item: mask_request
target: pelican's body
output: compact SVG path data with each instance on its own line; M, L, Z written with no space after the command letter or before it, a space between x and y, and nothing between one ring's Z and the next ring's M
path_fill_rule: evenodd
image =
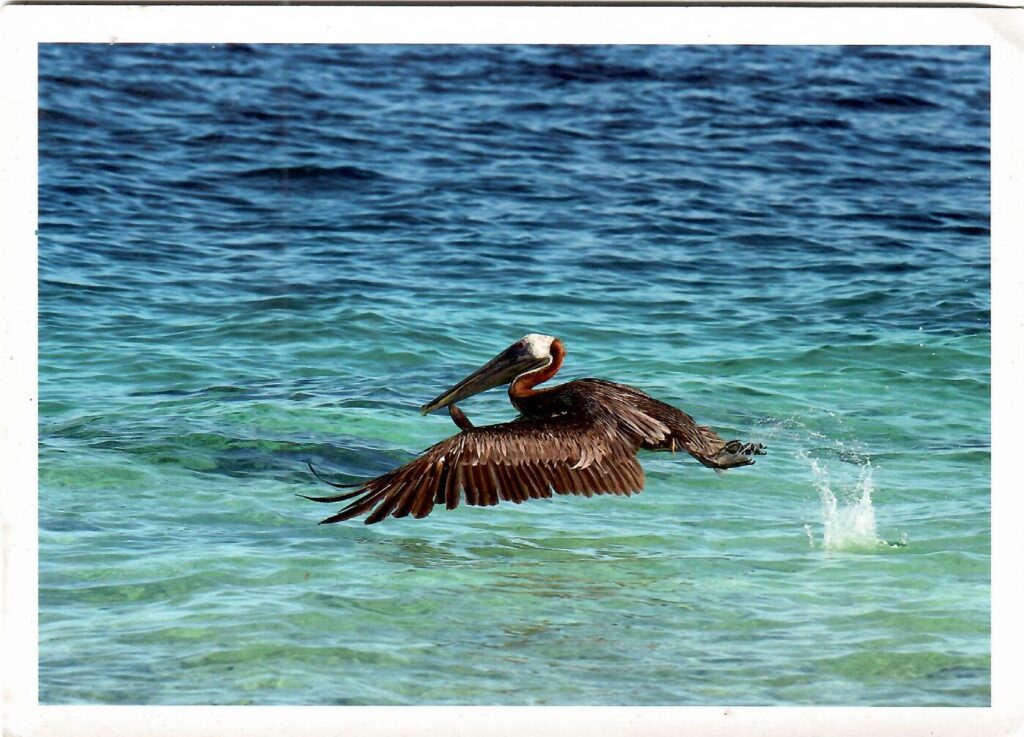
M644 488L644 473L635 457L638 450L685 450L707 467L721 470L754 463L752 456L765 454L762 444L725 441L708 427L698 426L688 414L631 387L597 379L581 379L544 389L534 388L556 375L566 354L559 339L532 333L512 345L477 371L421 409L424 414L446 406L461 432L432 446L408 464L361 484L355 491L328 497L307 497L324 503L353 499L351 503L322 523L338 522L372 511L365 521L368 525L390 516L427 516L437 503L453 510L463 497L469 505L494 505L500 500L517 502L560 494L631 494ZM454 403L484 390L508 383L510 400L522 415L512 422L475 427Z

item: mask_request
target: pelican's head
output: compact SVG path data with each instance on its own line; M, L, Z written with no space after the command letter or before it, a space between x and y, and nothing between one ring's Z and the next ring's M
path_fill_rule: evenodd
M420 412L426 414L495 387L511 383L519 375L549 365L552 360L551 346L556 339L551 336L536 334L529 334L511 345L480 368L432 401L422 406Z

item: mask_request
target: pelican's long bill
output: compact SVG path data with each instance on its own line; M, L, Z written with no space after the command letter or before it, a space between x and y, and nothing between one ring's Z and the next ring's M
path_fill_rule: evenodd
M550 356L537 356L532 345L524 339L515 343L470 375L428 403L422 406L420 410L424 415L492 388L510 383L521 374L547 365L551 360Z

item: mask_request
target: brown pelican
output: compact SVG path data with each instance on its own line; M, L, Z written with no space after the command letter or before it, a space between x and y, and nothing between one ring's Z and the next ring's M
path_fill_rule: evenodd
M337 484L323 479L310 464L313 474L334 487L357 487L354 491L327 497L304 497L319 502L353 501L320 524L342 521L372 511L364 522L369 525L390 516L423 518L442 502L450 510L458 506L461 495L469 505L495 505L501 499L518 503L531 499L552 497L552 493L585 495L602 494L631 495L644 487L644 472L635 457L638 450L685 450L705 466L718 470L753 464L752 456L766 453L762 444L725 441L709 427L699 426L687 413L652 398L636 388L597 379L581 379L544 389L534 388L556 375L566 354L560 339L531 333L507 348L488 363L421 408L422 415L446 407L461 432L430 447L407 464L361 484ZM455 403L489 389L510 383L509 398L521 415L512 422L475 427Z

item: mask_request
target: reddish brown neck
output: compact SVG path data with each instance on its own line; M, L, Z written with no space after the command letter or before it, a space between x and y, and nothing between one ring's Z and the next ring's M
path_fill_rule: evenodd
M545 390L537 391L534 387L553 378L559 370L564 359L565 353L564 347L559 339L554 339L550 345L551 360L549 364L537 370L520 375L512 383L509 389L509 395L514 404L531 397Z

